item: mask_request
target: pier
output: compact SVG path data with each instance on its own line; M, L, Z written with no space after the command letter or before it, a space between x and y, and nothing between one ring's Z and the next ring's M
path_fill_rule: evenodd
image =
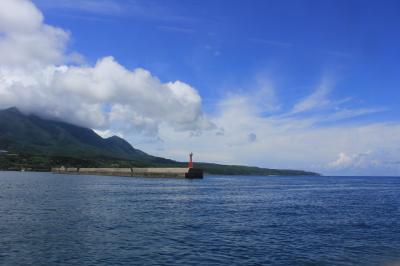
M58 168L52 168L52 173L65 174L73 174L94 175L121 176L144 177L164 177L196 179L200 179L203 178L203 170L194 168L82 168L60 167Z
M80 168L66 167L52 168L52 173L65 174L73 174L96 175L116 176L149 177L169 177L178 178L199 179L203 178L203 169L193 168L193 153L190 153L189 157L188 168Z

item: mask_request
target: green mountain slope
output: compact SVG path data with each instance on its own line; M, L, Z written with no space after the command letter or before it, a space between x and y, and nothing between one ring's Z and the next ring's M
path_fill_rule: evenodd
M24 168L40 170L48 170L53 166L96 167L135 167L158 166L185 167L187 164L150 155L140 150L134 148L125 140L116 136L105 139L96 134L93 130L58 121L44 119L34 115L25 115L16 108L0 110L0 150L8 150L8 155L0 155L0 169L12 169L16 170ZM202 167L207 173L224 174L290 175L314 175L314 173L294 170L280 170L240 166L231 166L203 163L198 163L197 167Z
M134 148L127 142L123 139L115 136L105 139L96 134L93 130L77 126L62 122L43 119L34 115L23 115L16 107L0 111L0 146L2 149L17 153L38 154L53 156L66 156L88 158L103 157L121 159L130 159L155 160L156 158Z

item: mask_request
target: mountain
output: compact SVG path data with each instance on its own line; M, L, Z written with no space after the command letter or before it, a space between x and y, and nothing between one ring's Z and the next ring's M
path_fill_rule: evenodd
M13 107L5 110L0 111L0 147L5 150L19 153L40 154L55 156L60 156L99 157L103 157L119 159L143 159L150 160L158 158L149 155L140 150L134 148L122 138L115 136L105 139L96 134L93 130L58 121L46 120L34 115L26 115L20 112L17 108Z
M21 112L15 107L0 111L0 150L8 151L7 155L0 155L0 169L17 169L25 168L37 170L49 170L52 166L99 167L143 167L148 166L183 167L187 164L163 158L152 156L138 149L133 148L129 143L120 137L114 136L105 139L100 136L90 129L55 120L44 119L34 115L26 115ZM315 173L293 170L280 170L240 166L230 166L206 163L197 163L197 167L202 167L206 172L218 174L247 174L270 175L314 175Z

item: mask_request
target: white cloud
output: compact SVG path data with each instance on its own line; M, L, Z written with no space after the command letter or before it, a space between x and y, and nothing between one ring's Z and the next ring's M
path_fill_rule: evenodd
M144 131L148 134L156 134L160 124L165 123L177 130L191 131L209 129L213 127L212 123L203 115L201 108L201 98L196 90L187 84L179 81L163 83L149 72L143 69L129 71L119 64L111 57L107 57L98 61L94 67L72 66L48 66L43 69L17 70L0 67L0 107L17 106L24 111L60 119L77 124L99 129L112 127L118 131Z
M94 130L97 134L103 138L108 138L113 136L117 136L121 138L125 138L125 136L121 133L117 133L108 129L104 129L106 130Z
M382 112L387 110L384 108L369 108L349 109L339 109L339 107L337 111L326 116L325 116L324 122L331 121L335 121L353 118L355 117L367 115Z
M315 109L324 107L330 104L328 97L327 97L331 90L331 85L327 79L326 79L324 80L323 80L319 87L310 95L295 104L293 108L291 113L294 114L312 110Z
M249 95L240 95L236 94L227 97L221 101L217 115L213 116L213 121L220 129L216 132L207 132L195 137L189 137L184 134L174 132L165 126L160 128L160 137L165 141L161 143L148 143L144 145L145 149L161 156L168 156L182 160L186 159L188 151L194 151L196 161L213 161L221 163L244 164L275 168L292 168L312 170L326 174L333 174L396 175L400 174L400 165L395 163L400 156L400 123L368 123L346 124L336 123L325 126L319 126L327 117L314 114L293 117L284 113L263 115L261 104L256 101L251 102ZM334 120L347 119L353 115L343 115L339 109L337 116L334 112L327 116L336 116ZM354 116L366 113L356 109ZM162 147L163 151L159 152L155 147Z
M43 16L39 10L29 1L23 0L2 0L0 3L0 61L2 66L21 66L34 64L38 65L49 64L60 64L69 57L65 53L66 44L69 38L69 33L61 29L47 25L43 23Z
M370 150L365 152L359 153L347 154L344 152L339 153L337 159L329 163L328 167L332 173L339 172L346 172L356 174L381 175L386 173L389 174L398 174L400 171L400 166L394 161L398 154L393 153L395 149L383 149L378 147L373 151Z
M100 129L112 128L116 131L124 132L139 131L152 135L156 135L160 124L165 123L176 130L191 131L196 131L213 128L213 124L206 118L201 109L201 98L196 90L186 83L179 81L163 83L148 71L140 68L130 71L110 57L101 58L94 66L80 65L76 66L60 64L67 61L68 55L64 54L68 39L68 34L63 30L44 24L42 14L31 2L24 0L1 0L0 5L0 31L4 36L0 41L0 59L2 63L0 67L0 107L4 108L12 106L16 106L26 112L63 120L84 126Z
M328 166L334 168L345 168L350 166L354 160L355 159L343 152L341 152L340 154L339 152L338 158L334 161L329 163Z

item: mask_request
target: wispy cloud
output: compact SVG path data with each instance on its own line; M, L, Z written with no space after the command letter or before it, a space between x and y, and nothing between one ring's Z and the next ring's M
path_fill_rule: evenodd
M293 106L290 111L279 115L278 117L285 118L300 115L304 117L309 117L308 121L315 125L320 124L318 125L340 121L387 111L386 108L366 108L346 107L353 99L349 97L337 100L330 97L333 85L331 80L324 78L321 83L312 93L296 102Z
M205 49L208 51L215 57L217 57L221 55L221 52L219 48L211 46L212 45L207 45L206 44Z
M327 51L326 53L333 56L342 57L352 57L353 55L349 53L340 51L330 50L331 51Z
M61 17L69 19L79 20L86 21L94 23L109 23L114 21L114 18L109 16L105 16L87 15L81 15L70 13L62 13L58 14L58 17Z
M369 115L386 111L386 109L384 108L362 108L358 109L345 109L336 111L329 115L325 117L324 121L327 122L337 121L349 119L357 117Z
M257 96L244 94L227 95L218 105L218 112L211 116L212 120L219 128L212 132L205 132L194 139L189 137L184 133L178 133L165 127L161 127L160 136L164 141L163 146L165 150L160 155L167 154L179 159L184 159L188 148L196 151L196 155L199 160L212 160L223 163L260 165L259 166L282 168L298 168L312 170L328 174L369 174L373 173L388 174L400 174L400 164L384 164L383 161L395 162L400 155L399 151L394 143L400 143L400 123L392 123L367 122L359 123L335 123L325 124L327 117L337 121L351 117L370 114L380 110L366 109L353 109L340 112L332 110L324 116L314 113L310 113L300 116L283 116L273 113L266 115L262 113L262 101L258 101ZM152 146L147 146L145 150L153 150Z
M289 48L293 46L293 44L288 42L279 41L275 40L271 40L256 38L251 38L250 41L255 43L264 44L266 45L280 47L285 48Z
M58 1L50 0L37 0L36 3L47 8L68 9L80 10L86 12L104 15L112 15L125 14L126 10L123 5L119 2L108 0L79 0L75 1L65 0L56 0Z
M190 22L197 21L197 19L192 17L180 14L175 10L165 5L162 6L150 1L116 0L73 0L75 1L67 0L34 0L34 2L43 8L49 9L62 10L66 11L71 10L79 11L91 14L97 16L116 16L133 17L158 21L181 21Z
M319 108L326 106L330 104L330 99L329 101L328 96L331 90L331 86L330 82L326 79L321 82L321 83L319 87L311 94L305 98L297 102L293 107L291 114L295 114Z
M165 140L163 144L163 153L179 159L184 159L188 148L195 150L199 159L204 161L211 160L223 163L228 162L234 164L250 164L268 167L306 169L328 174L378 174L389 175L400 174L400 164L384 162L397 162L400 155L400 149L393 143L400 143L400 124L396 122L390 123L368 120L357 120L357 123L340 123L342 121L387 111L383 108L358 107L352 98L336 99L330 95L334 88L333 83L324 78L320 85L309 95L298 101L290 109L279 109L279 100L276 96L275 89L268 80L264 80L264 86L260 86L255 89L228 94L216 104L218 111L209 116L218 129L190 138L183 133L177 133L165 127L161 127L160 137ZM145 149L152 150L150 145Z
M174 32L190 34L195 32L195 30L194 29L178 27L168 26L158 26L158 29L165 31Z

